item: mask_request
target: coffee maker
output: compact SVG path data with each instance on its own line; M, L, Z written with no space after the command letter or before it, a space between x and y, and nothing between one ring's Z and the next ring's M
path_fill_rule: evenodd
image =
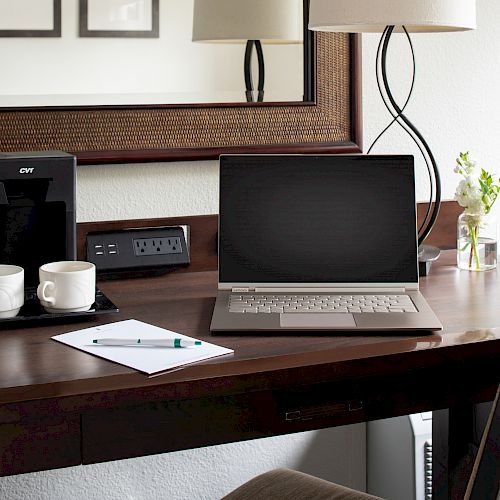
M0 153L0 263L18 265L25 269L25 287L36 287L38 280L38 270L41 265L49 262L76 259L76 220L75 211L76 159L73 155L61 152L29 152L25 153Z

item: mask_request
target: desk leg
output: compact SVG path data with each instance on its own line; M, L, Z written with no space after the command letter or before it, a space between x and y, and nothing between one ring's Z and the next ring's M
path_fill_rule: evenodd
M481 438L486 422L491 403L482 403L477 405L466 405L433 412L432 438L433 442L433 500L462 500L468 483Z

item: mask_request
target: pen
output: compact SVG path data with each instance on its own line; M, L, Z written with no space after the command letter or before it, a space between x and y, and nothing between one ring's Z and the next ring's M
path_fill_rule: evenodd
M163 347L176 348L182 348L202 345L202 341L188 339L174 338L152 339L137 339L104 338L100 339L95 339L92 341L94 344L112 346L128 346L139 345Z

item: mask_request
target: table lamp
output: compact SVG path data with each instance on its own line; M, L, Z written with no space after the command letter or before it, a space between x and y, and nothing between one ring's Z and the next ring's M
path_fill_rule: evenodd
M403 113L412 94L415 78L415 57L409 33L444 32L470 30L476 28L476 13L475 0L310 0L309 29L319 31L355 33L382 33L377 52L376 70L377 84L382 99L393 119L390 123L375 139L367 152L371 153L373 146L394 122L401 126L416 144L424 159L428 171L430 186L430 197L426 215L418 230L420 274L425 275L429 271L430 263L439 256L439 249L423 245L438 217L441 199L441 185L439 172L435 159L429 146L420 132ZM404 32L409 42L413 63L413 72L411 88L403 105L399 105L394 99L387 77L387 49L393 32Z
M257 53L258 65L258 88L257 101L262 102L264 98L265 68L262 44L290 44L303 43L304 24L303 11L303 0L195 0L194 4L192 40L198 42L225 43L246 43L246 50L244 60L244 73L247 102L255 102L251 63L254 47Z

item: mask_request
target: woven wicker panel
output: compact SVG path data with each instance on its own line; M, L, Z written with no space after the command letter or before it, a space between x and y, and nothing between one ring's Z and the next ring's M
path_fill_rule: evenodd
M49 150L54 149L76 152L94 152L155 150L178 151L187 148L216 148L265 145L281 145L342 142L351 140L350 44L348 35L319 33L316 37L316 105L246 106L201 107L114 109L64 109L13 111L0 112L0 150L5 151Z

